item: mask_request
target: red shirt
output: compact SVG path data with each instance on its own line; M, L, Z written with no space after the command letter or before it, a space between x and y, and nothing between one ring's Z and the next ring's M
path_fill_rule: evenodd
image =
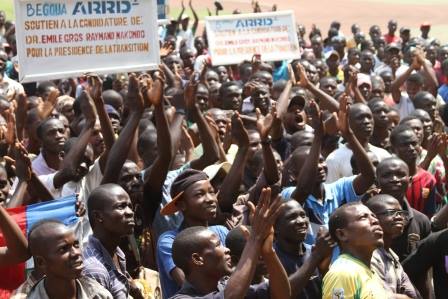
M388 33L384 35L385 40L387 44L394 43L399 43L401 40L399 36L393 35L389 35Z
M430 217L435 213L436 205L436 180L432 174L425 170L421 168L419 168L416 174L412 178L406 192L406 196L410 205L415 209L421 212Z

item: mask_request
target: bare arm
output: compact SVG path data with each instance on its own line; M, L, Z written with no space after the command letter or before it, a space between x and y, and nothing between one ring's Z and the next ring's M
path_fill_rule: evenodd
M394 80L391 85L391 91L393 99L395 103L399 103L400 101L401 96L401 92L400 88L406 81L414 70L416 70L420 69L421 65L420 64L416 58L414 58L414 60L411 66L401 75Z
M274 200L270 202L271 193L269 188L263 190L259 202L255 211L252 223L252 231L246 243L239 262L236 267L234 272L230 277L224 291L224 295L226 299L243 298L249 287L253 277L262 245L271 232L272 228L281 206L280 197L278 197Z
M297 178L297 184L293 196L299 203L303 204L308 196L314 188L316 183L316 178L318 170L318 164L321 152L322 139L324 132L321 113L316 103L314 101L310 103L310 108L313 113L312 120L313 118L313 127L315 131L315 136L311 146L310 153L303 166Z
M249 148L249 139L248 134L239 116L237 111L232 118L232 134L238 145L238 150L232 165L221 186L218 196L218 201L221 209L225 212L231 212L234 203L238 195L239 188L241 184Z
M196 12L193 7L192 2L191 0L189 2L189 6L192 12L194 18L194 22L192 27L192 31L193 35L195 34L198 26L199 19Z
M62 165L62 169L55 175L53 184L55 188L61 188L63 185L77 176L77 169L83 157L94 127L96 117L91 99L89 95L84 91L83 91L80 98L81 100L81 109L84 115L85 119L85 124L75 144L71 148L64 158Z
M103 136L105 145L105 151L101 156L99 162L101 170L104 171L106 162L107 162L108 155L115 141L115 136L110 119L106 111L104 101L102 97L102 83L101 79L97 76L91 76L89 79L89 91L90 95L94 102L101 128L101 132Z
M134 137L134 134L137 128L144 109L143 98L138 89L138 81L134 74L129 77L128 105L130 108L130 115L126 124L122 130L119 137L111 149L105 169L103 178L101 184L112 183L117 182L123 165L127 158L129 150L129 145Z
M26 239L24 235L21 231L19 227L5 209L4 207L0 206L0 227L6 243L7 247L0 247L0 265L9 265L18 263L23 262L29 258L30 254L28 251L28 244Z
M364 194L373 183L375 179L375 172L372 164L366 152L355 136L353 132L350 127L349 120L349 107L347 103L348 98L346 95L342 95L341 100L341 109L339 115L339 122L341 134L348 143L353 152L353 155L358 166L360 171L360 175L357 175L353 182L353 186L355 193L359 195Z
M305 88L312 92L320 102L319 104L327 109L331 112L335 112L339 111L339 105L338 101L320 89L318 88L308 80L306 73L302 65L298 63L298 68L300 76L300 85Z
M257 128L260 134L262 146L264 166L263 169L263 173L269 185L274 184L280 180L277 164L272 147L271 146L269 138L269 134L273 126L273 123L276 118L276 109L277 108L273 107L271 112L267 116L263 117L260 111L257 108Z

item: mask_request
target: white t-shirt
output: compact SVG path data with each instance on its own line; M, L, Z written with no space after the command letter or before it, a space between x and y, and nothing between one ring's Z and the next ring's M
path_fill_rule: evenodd
M415 109L415 108L412 101L406 91L401 93L400 102L394 106L399 112L400 115L400 119L402 119L405 117L406 117L412 113Z
M87 200L91 192L100 185L103 175L99 164L99 160L98 158L90 168L88 173L79 182L72 181L68 182L61 187L63 188L54 188L54 178L56 173L38 176L41 181L48 189L55 199L75 194L77 193L79 198L84 204L87 210ZM76 235L81 239L83 243L87 242L88 238L92 233L88 218L87 212L81 219L78 226L75 229Z
M346 144L344 144L334 151L328 156L326 160L328 171L326 183L331 183L343 177L348 177L353 175L352 169L350 161L353 154L352 150L348 148ZM373 153L377 156L379 162L386 158L391 157L391 154L387 151L381 148L368 144L368 150Z

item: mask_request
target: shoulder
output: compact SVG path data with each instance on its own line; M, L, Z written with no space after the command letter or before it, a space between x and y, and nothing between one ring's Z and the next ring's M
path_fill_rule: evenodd
M90 278L86 276L84 276L78 279L82 287L87 294L89 296L93 296L93 298L103 299L112 299L113 297L110 292L94 279Z

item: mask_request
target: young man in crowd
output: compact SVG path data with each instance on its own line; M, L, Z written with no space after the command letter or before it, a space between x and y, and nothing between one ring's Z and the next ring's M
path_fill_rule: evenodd
M415 289L401 265L398 257L391 248L393 239L397 238L402 234L407 221L408 212L402 209L399 202L390 195L381 194L373 197L367 201L366 205L376 216L383 231L383 246L374 251L371 262L371 268L381 279L387 292L393 297L397 294L401 294L413 298L419 298L419 294Z
M382 282L378 276L371 268L371 261L373 252L379 247L384 245L383 240L383 232L378 220L374 213L368 208L360 202L349 203L339 208L331 215L329 222L329 228L332 238L336 241L340 248L342 253L334 262L324 277L323 282L323 299L338 298L366 298L370 299L383 298L388 298L387 294Z
M53 220L46 220L35 225L31 230L29 234L29 246L35 262L45 275L31 290L27 297L28 298L99 298L110 299L114 298L108 290L98 282L82 273L84 266L80 244L73 231L66 227L63 223Z
M204 227L198 226L188 228L179 233L176 237L173 244L173 258L175 263L185 274L185 282L182 288L171 298L175 299L198 298L196 297L210 298L287 298L291 297L290 284L286 274L273 248L273 226L281 207L281 200L279 196L272 201L270 189L264 189L262 193L252 219L251 230L238 264L232 272L231 265L231 259L229 250L225 248L216 234ZM254 286L250 285L260 254L264 261L270 278L269 282ZM228 279L221 281L229 275Z

